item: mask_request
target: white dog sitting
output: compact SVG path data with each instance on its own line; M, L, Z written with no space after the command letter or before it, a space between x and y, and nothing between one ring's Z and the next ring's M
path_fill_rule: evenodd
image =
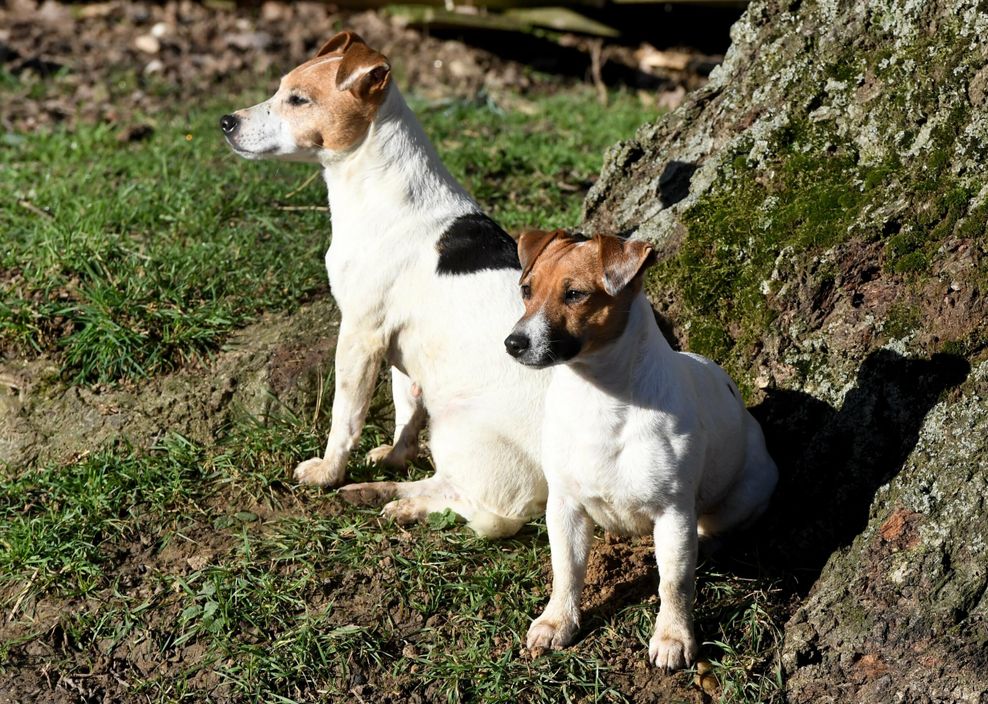
M543 511L547 488L539 465L541 414L548 374L527 372L503 355L500 338L523 310L516 289L520 266L514 241L486 215L447 171L392 80L389 60L354 34L345 31L330 39L313 58L287 74L270 100L222 117L220 125L229 144L240 156L313 162L322 166L329 196L333 234L326 261L331 287L342 316L336 352L332 424L324 456L303 461L294 471L301 483L334 486L343 482L348 458L359 437L382 362L392 366L396 412L396 444L373 450L369 458L399 465L417 452L417 436L427 410L436 475L420 481L359 484L342 487L341 494L353 503L386 503L385 515L408 522L448 508L463 516L477 532L490 537L510 535Z
M777 469L767 451L760 425L747 411L734 383L720 367L702 356L673 351L656 325L651 307L641 290L641 275L655 258L648 243L599 236L589 239L564 233L533 231L520 238L521 290L527 311L504 342L509 353L523 364L537 368L555 365L547 394L541 459L550 489L546 517L552 557L553 583L549 606L531 625L526 641L529 649L560 648L570 643L579 628L580 602L594 522L613 532L636 535L653 532L660 579L661 606L649 648L650 662L666 669L679 669L693 662L697 653L691 615L698 536L719 533L754 520L765 508L777 481Z

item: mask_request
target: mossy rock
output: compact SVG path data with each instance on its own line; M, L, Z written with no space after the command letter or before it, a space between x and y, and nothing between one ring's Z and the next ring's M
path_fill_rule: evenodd
M983 444L971 446L962 428L984 437L983 422L966 413L984 399L982 370L988 335L988 2L895 3L890 0L781 2L755 0L732 30L733 45L707 86L690 96L678 110L610 150L600 178L586 200L583 230L619 233L652 241L662 256L646 287L679 345L719 360L733 374L764 425L783 474L777 501L758 532L763 556L779 573L798 582L793 594L806 600L787 629L783 671L793 701L981 701L988 699L988 671L975 646L988 642L984 613L984 559L959 530L943 528L944 546L935 547L925 538L886 565L897 576L919 574L939 558L952 561L937 583L908 593L874 575L873 538L893 515L921 531L951 525L953 515L973 515L983 503L988 456ZM923 476L955 481L946 501L902 502L895 497L915 494ZM924 655L909 660L907 649L928 626ZM922 454L938 433L946 433L936 451ZM983 527L967 533L976 542L988 539ZM919 677L916 663L928 655L925 679Z

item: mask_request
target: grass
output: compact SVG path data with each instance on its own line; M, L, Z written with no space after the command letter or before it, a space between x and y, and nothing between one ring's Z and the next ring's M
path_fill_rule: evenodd
M259 96L242 96L205 109L155 118L156 129L147 141L123 144L110 126L88 126L46 134L10 135L0 149L0 227L6 234L0 266L0 349L56 353L68 377L81 383L139 379L174 368L218 347L228 334L268 310L289 310L311 294L327 290L322 261L330 236L323 183L311 178L315 167L242 162L224 147L215 119L232 105L250 104ZM599 169L604 148L651 115L634 96L616 93L609 108L598 105L589 90L550 96L532 105L535 115L502 109L488 101L419 107L422 120L455 175L508 227L574 225L579 215L581 192Z
M690 672L663 678L644 666L657 603L653 583L588 616L579 646L532 661L522 654L522 637L548 596L548 547L542 522L534 522L512 541L480 541L448 514L407 530L383 523L376 511L345 507L330 494L296 487L288 478L288 467L318 451L326 434L285 410L265 423L242 417L218 446L200 446L171 431L151 452L103 448L69 463L5 468L0 478L0 607L7 619L0 628L0 683L26 691L37 672L83 699L104 696L152 701L376 701L513 702L697 700ZM291 310L307 297L327 289L321 260L330 235L323 186L308 167L239 161L222 146L214 120L231 105L248 104L261 96L250 95L186 113L147 117L156 129L146 142L124 143L106 126L7 137L0 147L0 224L7 237L0 258L0 348L6 356L47 354L61 363L64 384L133 383L195 361L265 311ZM414 105L450 169L506 227L575 225L584 191L598 171L604 149L652 116L632 95L614 94L607 109L597 104L591 90L575 89L523 103L524 112L485 101ZM773 666L779 619L770 584L744 579L702 566L696 615L724 701L770 701L780 697ZM356 459L386 436L387 420L375 414L366 427ZM359 481L388 476L354 459L348 473ZM425 463L410 470L414 477L431 471Z
M355 691L369 701L404 701L415 693L431 701L596 701L627 702L657 676L643 666L657 603L650 586L611 609L589 615L580 646L532 661L522 655L522 636L547 597L548 544L541 521L530 526L516 539L494 543L478 539L461 526L439 523L405 529L383 524L376 511L344 508L330 496L285 482L285 470L317 447L323 434L286 415L265 426L243 419L220 448L204 448L172 435L151 453L99 453L64 467L39 467L4 481L0 489L8 499L0 509L0 595L13 624L0 646L6 671L30 665L25 643L36 643L65 678L85 672L92 660L104 655L130 695L157 701L201 700L205 696L254 701L350 700ZM766 701L777 693L768 665L777 639L768 592L759 584L708 567L701 567L697 620L726 701ZM25 598L44 614L43 604L59 605L45 622L28 619ZM373 422L359 449L366 451L382 437ZM692 674L686 672L666 680L688 693ZM356 462L350 468L358 476L374 472ZM174 663L163 673L143 663Z

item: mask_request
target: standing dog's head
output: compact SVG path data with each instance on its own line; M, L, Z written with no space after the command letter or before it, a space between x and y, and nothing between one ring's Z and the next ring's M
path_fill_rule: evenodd
M386 57L371 48L357 34L342 32L327 41L314 57L282 78L278 91L269 99L257 105L222 116L220 126L228 143L238 154L247 158L277 158L299 161L321 161L320 157L346 151L361 143L386 96L390 81L390 65Z
M579 355L593 352L618 338L626 326L632 302L641 288L641 275L656 259L649 243L599 235L589 238L557 230L553 232L531 231L522 234L518 242L519 255L523 269L520 284L526 311L505 341L506 351L522 363L534 367L544 367L573 359Z

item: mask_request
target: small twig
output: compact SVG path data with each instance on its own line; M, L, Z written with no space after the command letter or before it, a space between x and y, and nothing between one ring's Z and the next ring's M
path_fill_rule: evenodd
M327 211L329 210L328 206L276 206L277 210L288 211Z
M8 615L8 622L12 622L22 603L36 580L40 568L35 568L34 572L17 599Z
M317 389L317 395L315 409L312 422L312 427L315 428L317 424L323 399L325 383L325 378L323 374L319 374L319 383Z
M602 78L602 72L603 60L602 56L603 50L603 41L599 39L591 41L591 75L598 94L598 101L605 107L608 103L608 95L606 86Z
M51 219L55 218L53 214L37 206L25 199L19 199L18 204L36 215Z
M320 173L319 171L315 171L299 186L295 189L288 193L285 197L287 199L292 197L307 187L314 180L318 177Z

